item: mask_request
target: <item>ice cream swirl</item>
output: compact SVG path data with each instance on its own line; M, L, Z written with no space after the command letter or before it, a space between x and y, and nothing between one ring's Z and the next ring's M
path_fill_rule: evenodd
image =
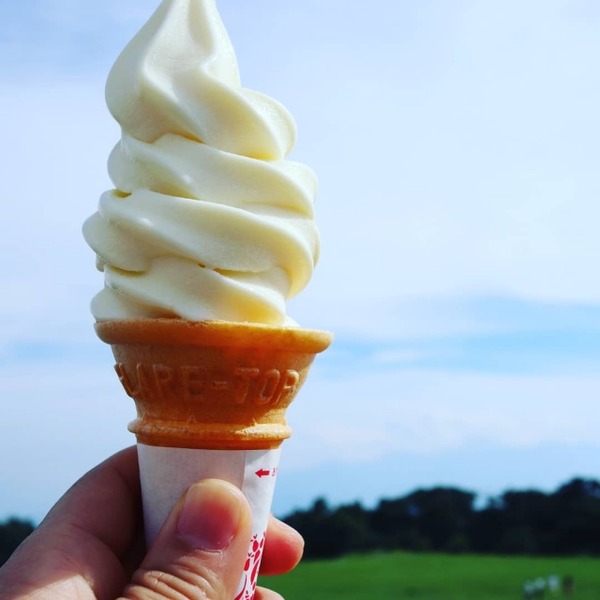
M293 322L286 316L285 301L300 291L308 282L318 255L319 240L312 213L317 180L307 166L284 159L295 141L295 125L291 116L279 102L241 86L235 54L217 11L214 0L165 0L118 58L107 80L106 97L110 112L122 128L122 138L109 157L109 174L116 188L101 195L98 211L84 223L84 238L97 254L99 269L104 271L105 287L92 301L92 312L97 320L149 317L179 317L190 320L245 321L281 325Z

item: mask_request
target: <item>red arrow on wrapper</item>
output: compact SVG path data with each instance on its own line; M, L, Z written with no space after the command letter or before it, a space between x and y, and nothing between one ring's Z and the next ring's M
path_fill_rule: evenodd
M268 476L272 473L271 472L270 470L260 469L254 473L260 478Z

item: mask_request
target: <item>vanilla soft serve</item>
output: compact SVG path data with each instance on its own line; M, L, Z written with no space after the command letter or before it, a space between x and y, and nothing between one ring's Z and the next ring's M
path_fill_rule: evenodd
M308 167L285 159L295 140L295 124L289 112L277 101L241 86L235 54L213 0L165 0L119 57L108 78L106 96L109 109L122 128L122 137L109 158L109 174L116 188L101 195L98 211L84 223L85 239L97 254L99 267L105 274L105 287L92 301L92 311L97 321L149 317L176 317L197 321L211 320L242 321L279 325L294 323L286 314L285 301L303 289L310 278L318 253L318 234L312 217L316 180Z

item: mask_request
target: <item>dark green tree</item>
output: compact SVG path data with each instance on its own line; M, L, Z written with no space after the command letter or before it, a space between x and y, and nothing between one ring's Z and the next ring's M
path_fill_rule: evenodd
M32 533L34 529L34 525L29 521L16 518L11 518L0 524L0 566L4 564L10 557L14 551L26 537Z
M429 540L432 549L439 551L466 551L470 549L470 544L467 537L470 519L472 518L475 494L455 488L447 487L437 487L429 489L416 491L406 497L417 524L418 530L425 539Z
M315 501L310 509L306 511L297 511L285 519L287 523L298 530L303 536L305 540L305 549L304 554L306 558L332 558L345 554L350 534L344 521L335 518L335 513L329 507L325 499L320 498Z
M533 554L546 553L553 545L552 537L557 524L557 516L548 495L536 490L517 491L512 490L504 493L501 497L501 502L503 509L503 530L497 539L494 550L500 553L509 554Z
M554 533L554 544L550 550L556 553L571 554L600 554L600 482L588 479L576 478L559 488L551 497L557 521Z
M374 511L371 521L372 527L387 548L400 548L413 550L464 551L471 549L468 534L469 525L472 517L475 494L450 487L436 487L429 489L421 489L396 500L382 500Z
M370 521L372 529L382 549L402 549L418 551L430 550L431 541L423 535L419 529L418 516L418 509L405 497L397 499L387 499L381 500L376 508L372 513Z

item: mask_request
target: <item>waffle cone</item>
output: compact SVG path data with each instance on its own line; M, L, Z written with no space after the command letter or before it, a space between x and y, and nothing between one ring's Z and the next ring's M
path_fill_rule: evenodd
M115 369L126 392L136 402L137 418L129 426L140 444L181 448L234 449L265 449L278 447L292 433L285 420L285 412L304 382L316 354L326 349L332 340L328 332L240 323L214 321L193 322L176 319L105 320L96 324L96 331L101 340L111 345L116 362Z

